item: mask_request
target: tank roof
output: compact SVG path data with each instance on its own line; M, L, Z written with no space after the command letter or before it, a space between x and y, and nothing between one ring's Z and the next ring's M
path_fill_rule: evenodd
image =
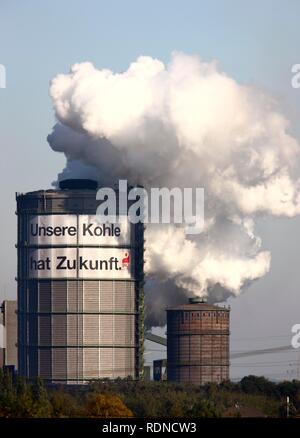
M172 307L169 307L165 310L170 311L198 311L196 310L203 311L228 311L231 309L224 307L223 307L216 305L204 303L196 303L194 304L185 304Z

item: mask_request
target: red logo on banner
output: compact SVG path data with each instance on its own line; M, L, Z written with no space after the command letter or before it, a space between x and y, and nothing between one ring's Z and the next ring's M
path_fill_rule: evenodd
M122 267L127 267L129 266L130 258L129 254L126 251L125 256L122 260Z

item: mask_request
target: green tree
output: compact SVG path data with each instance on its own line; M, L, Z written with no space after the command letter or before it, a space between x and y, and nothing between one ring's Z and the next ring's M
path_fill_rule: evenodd
M268 396L278 397L279 393L275 383L272 382L262 376L258 376L250 375L243 378L240 383L241 388L243 392L251 394L257 394L261 393Z
M213 403L208 400L198 399L197 401L189 411L188 414L189 417L196 417L200 418L213 417L220 417L221 415L219 411Z
M50 396L50 401L52 409L52 413L51 416L56 417L62 418L67 417L75 417L81 415L80 409L77 403L75 398L70 394L66 393L62 388L60 388L53 391Z
M0 368L0 417L11 417L14 409L14 405L16 397L15 396L15 392L12 380L12 377L10 373L5 372Z
M31 392L33 404L32 416L35 417L40 417L45 418L50 417L51 413L51 406L49 401L47 392L44 386L43 381L39 378L37 378L31 387Z

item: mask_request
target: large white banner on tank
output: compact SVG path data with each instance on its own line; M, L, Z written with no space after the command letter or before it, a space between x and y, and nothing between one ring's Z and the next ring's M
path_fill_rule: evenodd
M106 221L104 217L93 215L78 215L78 222L79 231L78 243L81 245L110 245L114 246L125 245L130 245L130 223L127 216L119 216L118 223L110 223Z
M93 215L60 215L32 215L29 219L28 239L30 244L35 245L83 245L96 246L100 245L109 246L121 246L130 244L130 223L127 216L120 216L117 223L113 223L107 222L105 217Z
M127 249L115 248L31 248L28 253L28 277L32 279L40 278L41 279L60 279L64 278L77 279L131 279L133 276L133 264L131 251Z
M76 244L78 231L77 228L77 215L31 215L29 219L28 239L30 244L39 245L43 245Z

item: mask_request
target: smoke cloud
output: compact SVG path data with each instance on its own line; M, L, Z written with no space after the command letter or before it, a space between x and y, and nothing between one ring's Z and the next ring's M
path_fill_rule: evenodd
M216 62L207 63L195 56L175 53L168 65L150 57L140 56L124 73L114 73L108 69L98 70L90 63L73 64L69 74L59 74L52 81L50 87L57 122L47 140L53 150L64 153L67 160L66 167L58 177L95 177L102 184L112 186L123 177L133 184L141 184L147 187L203 187L205 191L205 230L201 235L187 236L182 228L171 225L155 225L146 227L146 269L148 277L146 292L149 325L163 325L165 307L187 300L186 296L200 295L212 302L220 302L232 295L237 295L254 280L268 273L271 258L270 253L262 248L261 239L255 235L255 220L260 214L291 217L300 213L299 144L289 133L289 123L273 99L254 87L241 85L220 70Z

